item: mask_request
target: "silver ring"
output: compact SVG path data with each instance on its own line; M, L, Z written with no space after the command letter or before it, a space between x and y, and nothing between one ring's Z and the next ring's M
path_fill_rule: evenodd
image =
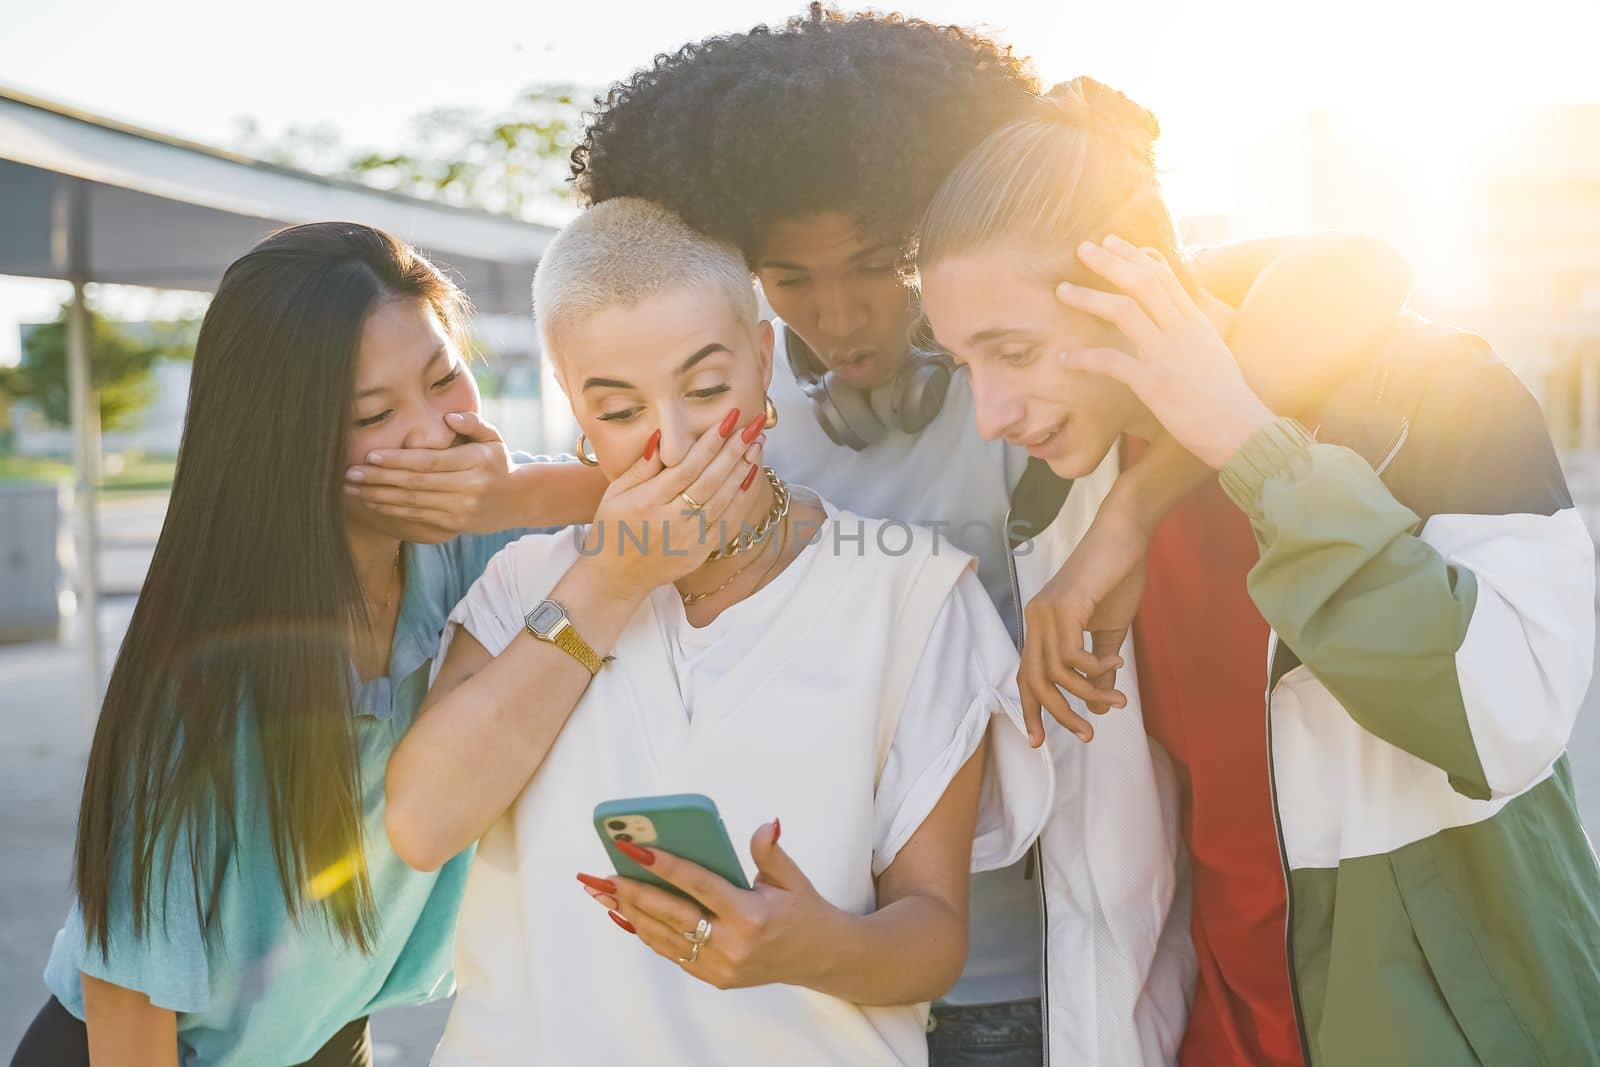
M678 963L686 965L692 965L697 962L702 944L698 942L691 942L690 956L686 957L678 957Z
M707 943L712 935L712 925L706 917L701 916L694 931L684 933L684 937L692 944L698 947Z

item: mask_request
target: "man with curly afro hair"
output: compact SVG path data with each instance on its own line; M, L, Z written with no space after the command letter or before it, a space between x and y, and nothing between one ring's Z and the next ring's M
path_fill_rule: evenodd
M891 15L845 15L817 4L776 31L765 27L685 45L610 90L572 157L579 196L590 203L634 195L669 206L693 227L737 246L758 273L774 310L809 343L823 365L857 386L882 386L899 370L914 314L897 269L916 224L942 179L986 134L1037 106L1038 84L1027 63L1006 47L969 30Z
M572 157L577 189L588 204L634 195L669 206L692 226L741 248L771 305L790 330L779 327L772 393L783 424L770 435L774 468L834 500L873 515L949 523L951 540L981 557L980 575L992 596L1008 603L1009 575L997 537L955 532L962 522L998 529L1003 523L1008 491L1026 459L972 433L966 398L952 390L936 422L922 433L882 432L863 409L856 424L858 450L836 446L822 434L790 368L802 345L814 355L810 373L843 386L888 393L905 366L916 310L899 269L922 213L948 171L993 130L1038 106L1038 83L1025 61L997 42L965 29L891 15L846 15L816 5L778 30L764 27L683 46L611 89ZM934 1065L956 1065L980 1046L994 1065L1040 1063L1040 906L1036 884L1020 866L974 878L968 972L936 1014L930 1049ZM965 504L952 513L943 499L910 501L895 492L922 482L947 459L944 486Z
M612 88L573 154L573 172L581 198L591 204L620 196L639 196L669 206L691 225L740 247L753 264L774 220L842 210L879 238L906 239L940 183L962 157L992 131L1035 107L1039 86L1026 61L994 41L971 31L893 15L844 15L814 3L809 14L792 19L780 31L764 27L686 45Z
M740 248L777 317L771 397L781 425L770 432L766 459L787 478L858 514L925 523L976 558L978 575L1014 637L1021 640L1022 591L1038 592L1027 611L1058 604L1059 631L1110 634L1113 654L1127 633L1143 576L1122 579L1142 556L1147 528L1200 476L1168 452L1134 464L1108 499L1117 458L1077 484L1064 508L1065 487L1017 441L985 440L977 429L971 385L919 331L920 313L902 274L919 223L940 184L961 159L1000 126L1044 106L1028 61L980 33L889 14L851 14L816 5L787 23L687 44L610 89L573 154L575 186L587 205L629 195L663 204L695 228ZM1239 322L1264 324L1229 338L1243 368L1268 402L1292 414L1314 400L1391 320L1406 296L1388 249L1369 242L1313 238L1249 243L1209 252L1193 269L1208 290L1241 308ZM1037 1065L1044 1057L1043 981L1045 944L1041 881L1052 877L1050 857L973 876L967 970L929 1022L933 1067ZM1175 1049L1184 1025L1193 956L1180 907L1156 917L1151 946L1108 946L1096 939L1095 907L1151 910L1126 893L1087 903L1081 915L1050 914L1051 973L1069 955L1089 978L1050 984L1052 1050L1081 1063L1134 1063L1111 1048ZM1114 671L1051 674L1045 687L1023 676L1023 701L1104 711L1114 698ZM1058 818L1083 821L1077 742L1062 730L1048 739L1072 788L1058 788ZM1104 779L1150 780L1154 756L1139 727L1135 704L1126 709L1143 770L1100 776L1098 810L1118 810ZM1279 326L1290 320L1318 349L1286 348ZM1171 840L1176 828L1135 826L1130 814L1120 830Z

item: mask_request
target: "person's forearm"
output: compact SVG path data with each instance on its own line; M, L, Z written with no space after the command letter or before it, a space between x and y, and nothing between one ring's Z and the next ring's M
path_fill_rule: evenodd
M512 803L544 760L592 678L586 668L566 652L523 631L499 656L436 700L430 699L391 757L387 774L387 829L397 853L412 867L433 870L480 838ZM639 595L611 590L596 579L585 557L573 565L549 595L565 607L575 627L600 656L608 653L641 601Z
M881 1005L916 1003L934 1000L952 988L963 969L967 947L967 923L964 913L937 896L911 894L864 916L832 909L820 925L814 944L816 972L802 983L805 987L858 1004Z
M575 461L522 463L512 472L522 506L515 526L546 528L588 523L592 520L610 481L599 469Z
M177 1067L176 1013L153 1005L144 993L103 981L88 974L81 974L89 1059L95 1067Z
M1457 792L1481 800L1515 795L1541 778L1564 750L1591 676L1593 640L1593 544L1567 502L1558 471L1523 470L1521 485L1548 487L1551 516L1441 513L1422 531L1419 517L1397 499L1365 459L1348 449L1314 442L1299 424L1282 420L1260 431L1222 472L1222 488L1250 519L1261 553L1248 578L1250 595L1266 620L1356 722L1369 733L1445 771ZM1529 434L1544 435L1542 420L1530 396L1503 400ZM1502 426L1486 455L1517 455L1517 437ZM1480 477L1469 456L1462 476L1441 465L1435 480ZM1457 501L1473 499L1451 487Z
M1223 471L1222 488L1251 520L1261 553L1247 580L1252 600L1287 645L1366 731L1446 771L1457 789L1486 799L1489 792L1462 699L1456 656L1475 610L1478 583L1471 571L1454 567L1417 535L1418 515L1394 498L1370 466L1358 454L1330 445L1316 445L1297 423L1284 419L1257 434Z
M1150 536L1163 517L1193 489L1215 475L1214 471L1163 432L1155 437L1139 460L1124 470L1114 483L1094 520L1096 524L1117 521L1131 522L1131 528L1146 537Z

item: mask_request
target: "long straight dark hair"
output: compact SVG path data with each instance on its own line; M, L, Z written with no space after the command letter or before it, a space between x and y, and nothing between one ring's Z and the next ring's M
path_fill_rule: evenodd
M318 223L275 232L228 268L207 311L197 341L187 414L167 517L99 716L83 789L75 854L75 879L89 944L106 950L113 895L130 889L133 931L141 937L181 844L205 938L213 934L216 894L242 818L235 761L242 744L258 761L264 795L242 798L267 813L282 897L297 922L311 900L348 943L369 949L376 911L364 860L362 794L351 708L350 634L367 620L343 521L342 486L356 355L365 319L379 301L395 297L425 300L451 332L460 329L467 308L459 290L416 251L382 231L350 223Z

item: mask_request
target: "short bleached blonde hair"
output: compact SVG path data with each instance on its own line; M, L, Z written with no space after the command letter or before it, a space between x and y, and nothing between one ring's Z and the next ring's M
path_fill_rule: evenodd
M611 306L631 306L662 291L698 285L714 285L725 293L741 323L754 332L759 318L753 278L739 250L692 229L673 211L641 198L619 197L588 208L559 232L538 263L533 288L534 317L545 353L559 360L561 334L572 324Z

